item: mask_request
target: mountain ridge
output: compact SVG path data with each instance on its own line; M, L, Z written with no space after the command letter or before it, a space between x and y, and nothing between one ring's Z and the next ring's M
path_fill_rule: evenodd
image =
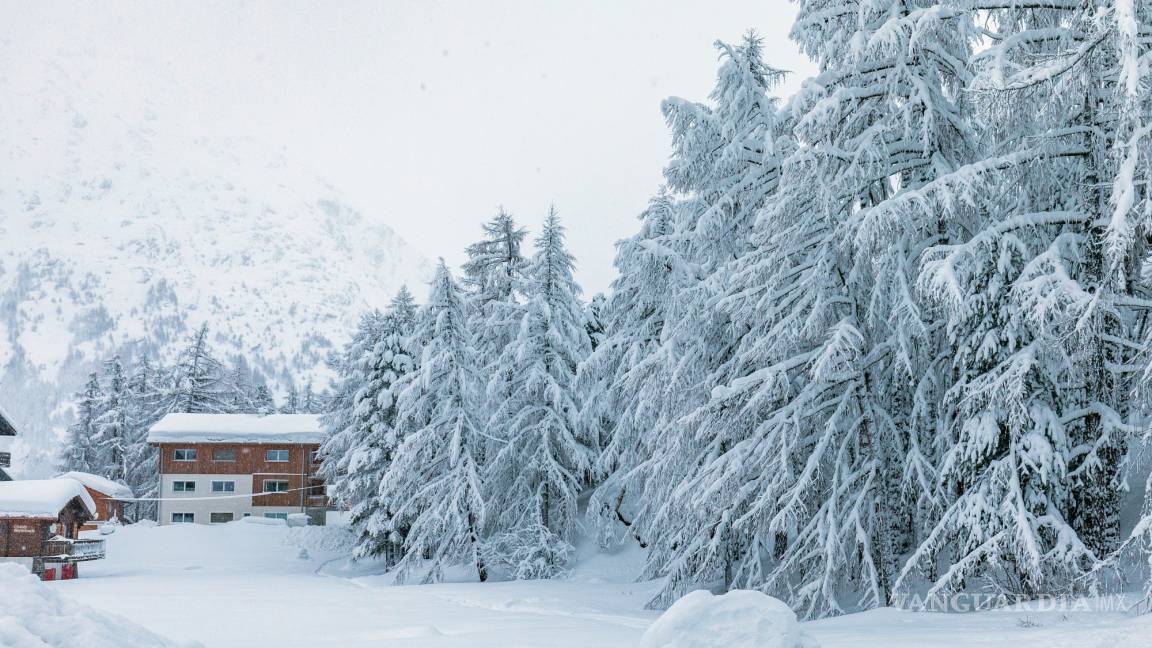
M388 227L348 205L337 190L304 166L250 138L195 135L184 124L166 123L150 100L126 101L107 92L83 90L95 81L70 72L93 64L60 54L41 67L12 65L12 51L7 52L0 83L21 100L0 105L0 311L0 387L6 406L31 429L30 440L48 440L70 416L66 404L89 370L114 351L144 352L166 362L193 329L206 322L213 329L213 345L227 358L243 358L275 387L326 376L325 356L348 336L363 310L383 305L403 283L419 292L432 271L429 261Z

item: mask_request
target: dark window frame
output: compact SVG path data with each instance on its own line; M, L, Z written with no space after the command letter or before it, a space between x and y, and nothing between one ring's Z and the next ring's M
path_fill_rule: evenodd
M173 450L173 462L193 462L197 461L197 448L178 448ZM181 453L185 453L184 459L180 457Z
M289 480L275 479L265 479L263 482L263 493L284 493L289 491L290 484ZM269 490L269 484L282 484L284 488L275 490Z

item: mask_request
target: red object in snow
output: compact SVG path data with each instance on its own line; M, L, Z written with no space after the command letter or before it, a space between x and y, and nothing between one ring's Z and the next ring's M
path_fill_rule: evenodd
M77 576L77 570L75 564L64 564L61 568L61 580L66 580L75 579Z
M42 575L42 581L52 581L56 580L56 568L45 568Z

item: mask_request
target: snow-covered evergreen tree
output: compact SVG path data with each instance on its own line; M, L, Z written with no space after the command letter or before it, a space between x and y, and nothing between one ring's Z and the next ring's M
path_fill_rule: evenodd
M510 376L508 396L493 409L487 429L502 439L489 463L486 474L487 504L496 545L505 553L516 538L533 543L514 552L523 558L512 568L519 577L536 578L551 576L565 566L552 561L572 551L562 548L572 540L576 525L577 499L592 470L596 448L579 423L580 395L576 385L576 369L591 351L579 298L580 290L572 276L574 261L564 244L564 229L552 208L536 242L536 253L525 273L527 302L518 334L502 355L500 365Z
M594 492L589 505L602 545L611 546L622 540L622 530L632 525L632 514L623 508L644 498L643 483L635 477L634 469L650 455L657 436L652 433L662 412L659 375L662 365L656 353L664 336L672 295L687 273L674 250L675 202L663 188L639 217L642 226L636 235L617 244L616 266L618 274L604 308L604 339L578 370L579 389L584 396L581 417L586 436L596 437L600 453L595 464L602 481Z
M701 538L710 533L701 511L671 497L693 466L707 457L702 440L685 422L684 417L705 402L712 384L711 373L728 360L741 333L712 302L717 290L727 285L719 274L727 264L748 252L752 227L759 210L776 189L779 161L774 140L777 127L775 100L768 93L781 74L762 63L760 38L750 33L738 47L718 43L723 60L709 106L670 98L663 106L673 135L673 159L664 173L674 197L662 195L649 210L662 218L660 238L649 237L622 246L616 263L643 263L642 271L658 282L650 295L626 296L619 304L639 322L612 320L604 343L583 374L595 375L594 367L609 358L614 345L612 326L635 327L620 349L647 354L617 366L629 402L621 405L628 418L613 418L613 414L585 412L586 425L607 420L613 425L600 465L616 464L590 503L603 527L624 522L639 541L654 548L649 568L652 574L668 576L670 591L702 582L701 575L716 565L709 559L689 576L675 563L683 557L687 537ZM723 563L729 562L737 539L731 534L715 538ZM646 305L658 299L655 309Z
M468 259L463 266L463 285L469 295L471 304L474 308L483 306L491 302L507 301L520 287L520 274L527 264L522 252L523 242L527 234L526 230L517 224L511 214L501 208L493 218L482 226L485 238L468 246L466 252Z
M141 356L137 360L127 385L126 422L128 443L126 457L127 472L124 481L138 498L151 498L158 496L159 451L147 443L148 430L160 417L158 392L155 383L158 373L147 356ZM132 513L136 519L156 519L156 503L144 501L133 504Z
M193 336L188 346L180 353L170 375L162 389L160 407L164 412L197 413L229 413L235 410L236 386L230 381L226 368L213 354L208 338L208 326L204 323Z
M355 332L340 353L331 355L328 364L336 375L333 398L328 408L321 416L320 420L328 435L320 449L322 463L318 475L334 485L344 478L345 465L350 454L360 443L367 427L356 408L356 397L364 384L370 363L370 355L380 337L383 326L384 314L376 309L363 315ZM339 497L347 506L354 506L358 501L346 501ZM298 413L298 409L292 412L284 413Z
M310 379L305 385L305 387L300 397L299 411L296 413L309 414L319 414L326 410L326 402L327 396L323 393L318 393L314 390L313 383Z
M100 412L93 422L94 458L92 462L92 472L121 483L126 483L129 467L130 446L131 432L128 419L130 404L128 386L120 358L118 355L104 363L104 377L102 395L98 408Z
M900 584L915 588L918 576L928 576L933 591L950 591L981 581L1022 597L1074 588L1117 546L1124 457L1147 402L1136 380L1148 365L1143 342L1148 301L1143 269L1148 261L1145 234L1149 211L1147 188L1135 175L1139 164L1148 169L1148 89L1138 70L1142 48L1132 34L1150 19L1147 3L1056 4L1033 9L995 7L978 17L989 45L973 56L969 92L982 125L980 155L974 161L934 180L887 214L888 218L935 218L962 224L969 237L929 250L921 284L947 309L949 343L956 357L946 404L953 434L941 460L941 490L946 508L905 568Z
M338 442L349 447L340 455L329 454L334 444L326 444L323 474L330 477L334 498L348 505L352 515L352 524L359 534L355 554L359 556L392 556L401 547L404 529L394 528L391 514L386 505L388 498L380 496L380 484L394 456L400 441L396 428L396 385L402 377L413 370L415 362L408 349L408 337L412 334L416 318L416 303L406 287L402 287L376 326L372 348L365 351L362 383L353 396L352 424L340 433L347 437Z
M101 414L100 406L103 400L103 391L96 372L91 372L83 390L76 397L76 419L68 428L61 454L60 468L64 471L97 472L99 468L99 458L96 435L97 431L96 422Z
M466 252L468 259L463 266L463 286L466 291L466 315L476 351L476 361L487 381L483 394L481 420L487 420L488 414L507 398L511 390L511 368L501 363L502 355L517 334L523 313L524 293L524 273L527 263L522 250L527 231L518 225L510 214L501 208L491 220L483 224L484 238L468 246ZM486 448L479 456L484 456L491 448Z
M261 383L255 386L252 397L253 413L264 416L276 413L277 409L271 392L266 384Z
M459 564L474 565L481 581L488 579L482 554L481 537L486 518L481 481L481 468L476 455L482 450L482 420L478 420L480 397L480 379L471 336L466 326L462 292L442 260L431 286L429 302L421 314L415 338L424 342L417 369L402 379L396 401L396 425L402 441L380 487L383 508L392 512L393 526L404 529L404 556L399 563L397 579L403 581L415 571L424 572L424 582L440 581L446 567Z
M594 351L605 337L604 317L606 306L606 296L602 293L597 293L583 308L583 325L588 336L591 350Z
M283 414L295 414L300 413L300 403L299 394L294 381L289 382L288 391L284 403L278 411Z

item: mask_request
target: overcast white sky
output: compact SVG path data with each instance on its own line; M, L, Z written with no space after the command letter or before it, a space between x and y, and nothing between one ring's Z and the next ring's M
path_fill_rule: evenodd
M81 42L111 65L143 66L160 80L140 88L196 134L252 136L307 164L342 191L351 204L388 223L429 257L443 256L458 265L464 246L479 236L479 225L502 204L534 231L552 201L568 225L579 278L589 293L606 289L613 276L614 241L635 232L635 217L658 186L670 145L658 104L669 94L703 101L711 86L717 63L714 39L738 40L749 27L763 34L770 64L798 72L783 91L790 93L813 68L786 38L796 7L786 0L662 0L504 1L246 2L30 3L4 0L8 36L64 45Z

